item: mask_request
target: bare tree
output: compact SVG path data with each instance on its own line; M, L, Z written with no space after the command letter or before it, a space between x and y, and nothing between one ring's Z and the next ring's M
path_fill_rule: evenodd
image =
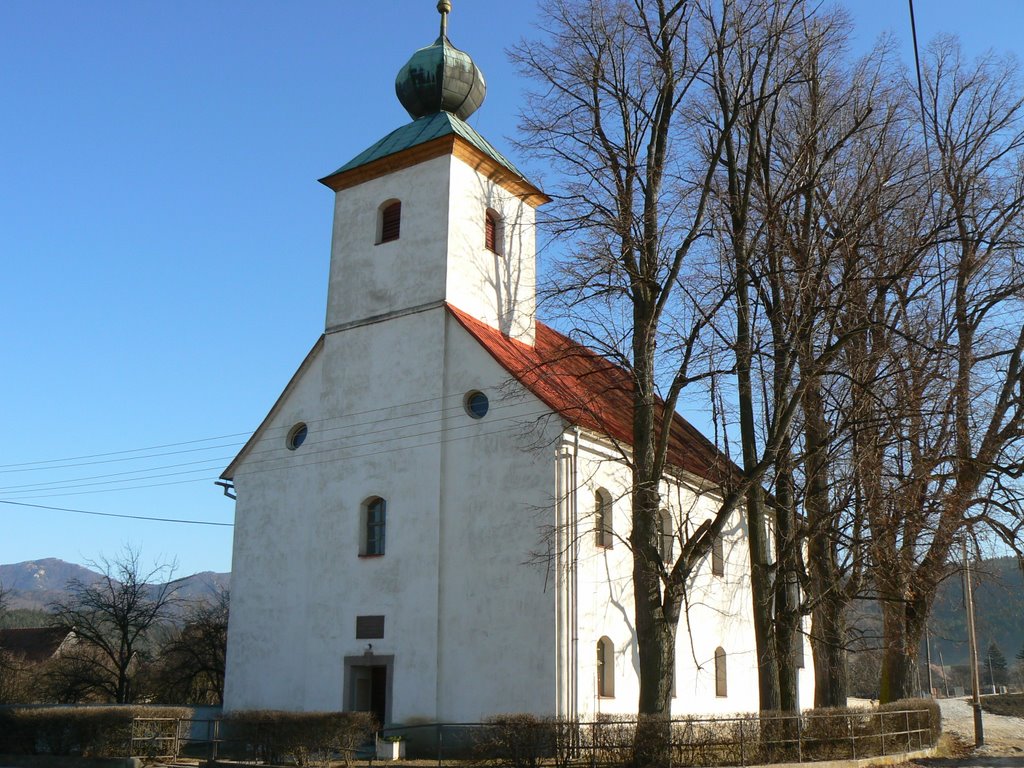
M15 661L5 648L0 647L0 703L6 703L12 700L12 695L15 685L14 681L17 669ZM8 607L8 593L0 583L0 627L5 627Z
M1020 318L1024 293L1024 97L1015 63L988 54L973 62L964 61L958 42L947 38L932 44L926 60L922 108L931 169L929 211L946 228L918 282L908 285L898 315L901 343L892 350L891 365L894 375L886 414L892 427L886 447L887 494L869 509L879 596L882 600L885 638L881 698L888 701L910 694L917 651L938 584L945 575L952 548L959 538L988 528L1007 546L1021 552L1022 500L1015 482L1024 472L1024 328Z
M666 716L670 711L677 631L688 576L710 547L715 533L705 525L683 542L675 563L662 562L659 520L671 422L681 391L704 374L697 369L702 331L724 298L691 294L681 284L703 236L715 165L682 150L694 140L707 143L712 159L721 151L722 131L706 136L682 119L687 105L695 100L712 50L693 32L693 4L684 0L601 2L597 0L557 0L547 6L546 41L520 44L511 54L525 74L541 84L522 115L523 147L563 173L552 227L560 236L574 240L575 253L562 264L558 296L579 323L577 334L628 370L632 380L632 446L620 446L622 458L632 470L632 526L627 543L631 550L640 676L639 712ZM720 531L742 499L742 491L730 493L711 527Z
M757 581L755 603L766 607L771 600L769 551L760 485L798 409L796 390L777 410L770 434L762 443L745 440L743 470L723 460L708 485L721 498L712 521L681 533L678 557L663 562L659 531L660 490L664 480L671 422L679 399L689 385L737 368L723 352L733 346L740 368L752 364L746 254L751 178L740 178L753 143L737 142L741 119L757 125L786 77L778 68L793 65L780 51L801 28L803 0L779 3L766 0L642 1L561 0L548 6L547 42L520 45L512 54L525 73L542 84L523 115L524 148L562 172L551 228L574 249L561 265L555 295L578 325L575 333L630 372L633 440L619 452L632 471L632 525L628 542L632 555L640 681L640 713L665 715L670 711L676 635L690 578L736 510L746 504ZM737 203L729 212L731 241L740 266L724 277L708 239L715 232L709 209L718 193ZM762 707L779 707L778 679L771 625L760 613L757 633L762 677ZM717 313L731 301L739 302L739 340L713 326ZM837 347L828 345L818 353L822 361L836 354ZM743 411L744 431L752 431L751 412ZM741 370L741 389L750 389L750 374ZM726 193L721 188L722 168L729 175Z
M150 635L166 621L177 602L177 587L170 581L174 571L174 564L158 564L145 571L141 565L139 553L127 546L115 560L103 558L88 565L101 573L99 579L90 583L77 579L67 583L68 598L51 604L54 625L73 628L75 640L50 671L52 688L65 700L75 701L92 698L122 703L133 702L138 694L135 684L140 665L150 650Z
M180 704L223 704L223 699L229 602L229 592L220 589L213 602L202 602L187 611L184 625L173 632L171 636L162 646L157 663L156 683L160 698L167 703Z

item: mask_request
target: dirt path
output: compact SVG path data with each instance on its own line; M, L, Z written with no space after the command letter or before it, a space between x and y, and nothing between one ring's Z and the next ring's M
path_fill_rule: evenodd
M985 746L978 750L978 755L997 756L1024 757L1024 719L983 713L983 726ZM974 726L972 705L966 700L958 699L944 699L939 701L943 718L943 730L957 734L967 743L974 744Z

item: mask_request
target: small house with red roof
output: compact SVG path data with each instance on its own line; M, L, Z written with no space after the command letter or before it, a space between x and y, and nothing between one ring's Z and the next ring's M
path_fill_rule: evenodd
M25 628L8 628L0 629L0 651L13 660L31 665L40 664L59 657L64 650L75 644L76 638L73 629L68 627L27 627Z
M442 32L434 43L416 52L399 73L395 90L412 119L321 180L336 195L325 329L269 412L221 478L237 494L225 696L225 709L371 710L382 723L475 722L496 713L521 712L582 718L637 712L638 670L629 548L630 471L623 458L631 440L630 379L614 364L536 320L535 209L549 199L466 121L486 95L483 74L447 37L447 3L441 2ZM738 512L689 588L689 614L679 629L673 710L681 714L757 710L757 686L745 524ZM661 530L664 556L716 510L716 490L730 465L700 432L678 415L674 420ZM812 700L813 677L802 672L804 701Z

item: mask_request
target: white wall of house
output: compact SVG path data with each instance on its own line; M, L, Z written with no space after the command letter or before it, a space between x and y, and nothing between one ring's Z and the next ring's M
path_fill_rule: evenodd
M635 714L639 693L639 659L633 630L635 613L632 589L632 559L626 544L631 528L630 473L611 447L598 440L585 439L580 442L576 507L578 514L578 588L579 684L578 711L584 719L600 714ZM677 634L675 695L672 706L674 714L722 714L758 710L757 665L751 611L752 602L746 522L741 511L734 512L722 535L725 560L724 576L712 575L710 555L693 575L688 590L688 609L681 619ZM662 489L664 507L670 512L673 533L690 532L717 512L718 499L684 483L666 482ZM614 644L614 696L598 697L596 645L605 636ZM612 498L614 535L611 548L597 544L594 513L597 489L607 490ZM720 647L726 652L727 696L716 696L715 651ZM809 648L805 653L807 667L800 675L800 698L809 707L813 702L813 676ZM678 537L673 550L678 553Z
M525 343L533 344L535 335L535 241L535 212L533 207L510 193L500 185L488 180L460 159L452 156L449 195L449 214L447 278L447 300L465 312ZM484 210L496 212L499 221L497 254L485 248Z

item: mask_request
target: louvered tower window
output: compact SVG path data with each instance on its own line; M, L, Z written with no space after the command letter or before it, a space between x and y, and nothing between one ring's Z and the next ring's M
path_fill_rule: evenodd
M499 253L500 231L500 223L497 214L492 211L488 210L485 215L485 245L487 249L495 253Z
M401 201L395 201L385 204L381 210L380 219L380 235L377 243L384 243L400 239L401 211Z

